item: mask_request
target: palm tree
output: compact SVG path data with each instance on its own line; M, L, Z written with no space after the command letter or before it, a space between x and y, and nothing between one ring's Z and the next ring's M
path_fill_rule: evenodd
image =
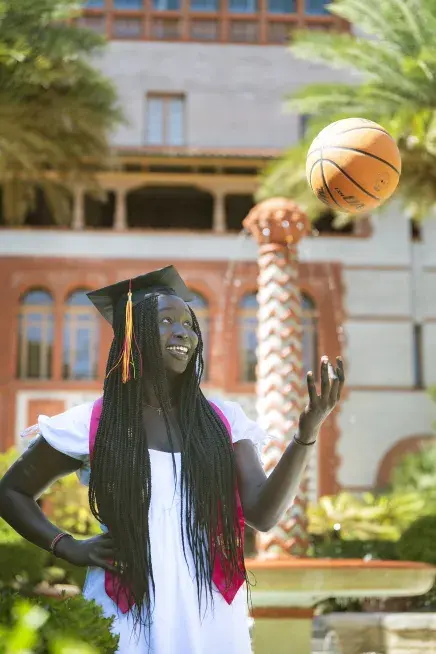
M304 31L294 36L290 49L295 57L346 69L354 75L355 83L343 84L314 84L305 87L289 100L289 109L310 116L307 137L268 170L259 193L259 199L280 195L291 198L303 206L310 215L320 211L320 205L308 189L305 176L305 161L307 149L312 139L322 127L338 119L355 116L371 119L382 124L397 139L403 159L403 169L400 190L410 212L416 216L422 216L434 206L436 199L436 51L434 47L436 28L436 0L334 0L328 9L351 24L350 33L327 33Z
M3 203L6 222L20 223L33 196L35 185L42 186L55 208L58 219L65 219L69 215L68 186L85 174L89 177L92 167L102 167L109 157L108 135L121 119L114 86L91 65L90 57L98 53L104 43L101 37L74 24L81 6L72 0L0 0L0 182L3 186Z

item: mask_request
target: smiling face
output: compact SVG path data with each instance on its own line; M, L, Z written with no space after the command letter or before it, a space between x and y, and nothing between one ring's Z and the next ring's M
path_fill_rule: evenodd
M164 295L158 296L158 322L161 346L165 369L168 373L178 375L184 373L190 361L194 355L198 342L198 337L194 330L191 314L187 305L183 300L176 296Z

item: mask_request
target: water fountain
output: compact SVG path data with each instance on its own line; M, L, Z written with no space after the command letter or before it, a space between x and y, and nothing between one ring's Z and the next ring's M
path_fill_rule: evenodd
M248 569L255 574L257 582L252 594L252 615L255 621L254 634L254 654L310 654L313 608L319 602L330 597L389 597L425 594L434 583L436 568L415 562L313 559L306 558L308 545L306 510L307 500L306 485L304 481L294 505L272 532L258 536L257 544L258 557L247 562ZM298 278L298 242L309 232L309 220L296 204L286 199L277 198L262 202L251 210L244 222L244 228L254 236L259 245L259 326L257 406L260 425L273 437L264 452L265 469L268 473L273 469L286 446L288 437L295 429L303 401L301 346L301 311Z

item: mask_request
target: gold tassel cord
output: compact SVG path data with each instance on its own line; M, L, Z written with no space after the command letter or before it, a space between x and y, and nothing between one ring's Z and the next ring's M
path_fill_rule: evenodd
M128 294L128 298L126 306L125 336L123 353L122 364L122 382L125 383L130 380L130 364L133 364L132 357L132 347L133 325L133 312L132 293L130 287Z

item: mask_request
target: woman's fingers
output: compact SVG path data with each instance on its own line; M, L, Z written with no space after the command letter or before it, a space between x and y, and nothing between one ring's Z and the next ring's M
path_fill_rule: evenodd
M330 388L329 372L328 365L329 367L328 358L329 357L323 356L321 360L321 401L324 405L328 403Z
M339 380L338 394L337 398L339 401L341 394L345 381L345 376L343 362L341 358L337 357L336 361L337 363L336 374Z
M107 532L104 533L100 535L102 536L99 536L100 541L105 542L112 542L113 539L111 534Z
M307 384L310 403L314 406L318 398L316 388L314 377L312 372L308 372L307 377Z
M113 548L114 546L114 545L113 541L108 539L109 540L101 540L97 542L98 547L107 549L108 548Z
M118 571L116 567L103 557L99 555L96 553L92 553L89 557L91 562L95 565L111 572L117 573Z
M338 377L335 377L332 382L330 391L329 396L329 406L333 408L336 404L339 398L339 388L340 384L339 379Z

